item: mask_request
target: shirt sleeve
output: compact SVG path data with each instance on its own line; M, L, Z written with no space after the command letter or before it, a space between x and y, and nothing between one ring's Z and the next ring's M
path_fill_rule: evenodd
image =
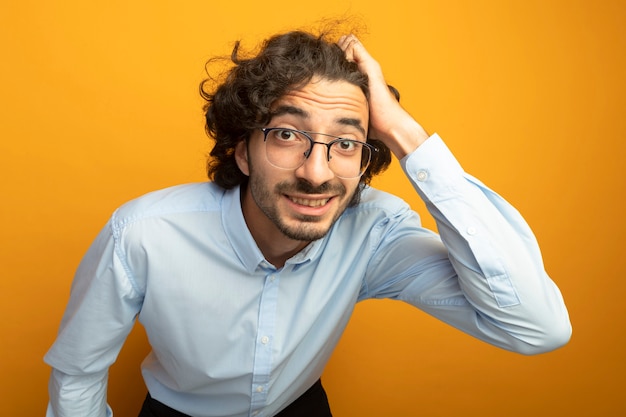
M422 144L418 149L401 160L402 167L436 222L439 234L429 233L422 228L418 215L409 210L398 214L385 225L376 253L372 258L372 266L367 283L368 296L394 298L405 301L446 322L482 340L500 347L525 354L541 353L561 346L569 340L571 328L567 311L558 288L545 272L538 244L531 230L517 210L475 178L465 173L439 136L435 134Z
M113 415L106 402L108 369L115 360L126 338L133 326L141 305L142 296L128 275L128 269L118 256L115 239L108 223L92 245L78 267L72 286L69 301L56 340L43 359L53 368L49 383L50 400L46 417L107 417Z

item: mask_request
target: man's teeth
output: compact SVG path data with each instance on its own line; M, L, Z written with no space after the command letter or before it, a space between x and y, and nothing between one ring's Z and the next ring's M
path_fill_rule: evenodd
M325 205L329 200L328 198L324 199L307 199L290 197L290 200L295 203L301 205L312 207L319 207Z

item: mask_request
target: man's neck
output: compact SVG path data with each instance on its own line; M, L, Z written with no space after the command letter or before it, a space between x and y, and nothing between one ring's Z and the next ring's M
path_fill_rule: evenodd
M279 269L283 267L287 260L295 255L307 246L310 242L300 242L291 240L290 243L296 243L298 244L286 245L278 245L275 240L268 244L265 242L261 243L256 237L255 240L266 260ZM276 250L279 246L280 250Z

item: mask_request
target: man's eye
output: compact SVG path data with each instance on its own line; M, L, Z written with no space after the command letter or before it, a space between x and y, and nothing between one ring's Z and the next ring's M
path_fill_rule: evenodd
M276 132L276 136L278 139L286 141L295 140L296 138L295 132L294 132L290 130L277 130Z
M337 149L343 152L349 152L354 151L357 146L357 145L354 141L348 140L344 140L336 143Z

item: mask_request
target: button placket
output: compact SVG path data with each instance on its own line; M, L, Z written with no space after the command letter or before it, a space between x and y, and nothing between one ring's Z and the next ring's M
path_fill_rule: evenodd
M265 279L260 301L257 328L257 335L255 348L251 392L251 406L250 411L251 415L259 415L261 409L267 405L267 399L269 382L271 373L272 357L272 343L275 326L277 304L278 300L279 276L275 270L267 272Z

